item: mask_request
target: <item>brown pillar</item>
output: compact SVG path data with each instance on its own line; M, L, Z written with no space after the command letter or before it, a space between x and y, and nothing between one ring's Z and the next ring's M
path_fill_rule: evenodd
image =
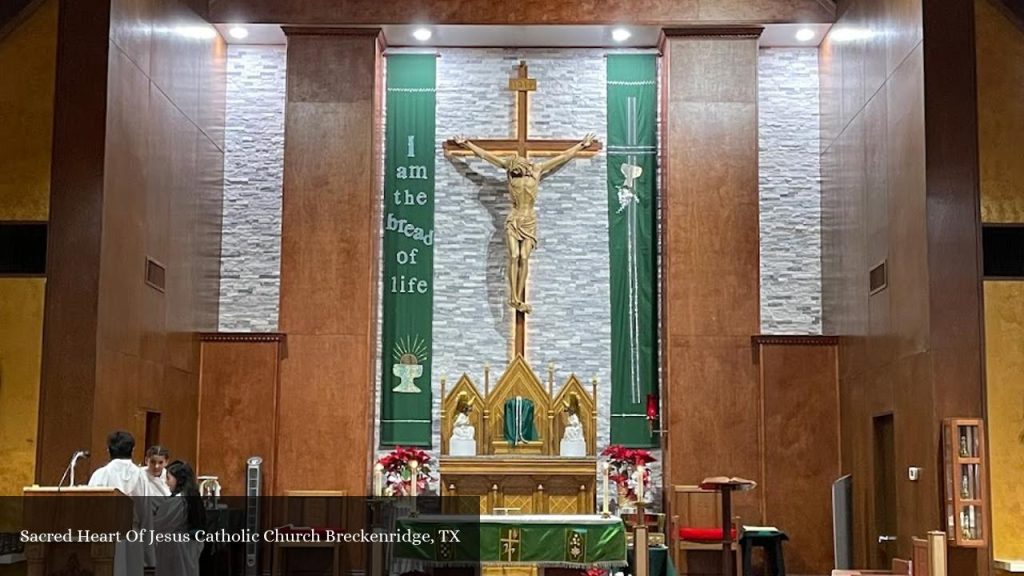
M90 449L96 379L97 319L102 222L107 100L108 31L110 26L110 2L67 3L60 8L55 95L50 211L36 467L36 483L56 485L75 450ZM88 477L86 466L78 467L76 482ZM105 463L105 453L95 453L96 462Z
M739 476L761 482L758 428L759 401L757 374L750 337L759 332L759 248L757 104L757 47L760 28L665 30L663 75L665 200L664 205L664 290L663 331L668 442L666 452L666 484L695 484L710 475ZM734 512L751 521L761 518L757 494L737 494Z
M275 490L346 490L350 496L366 493L370 452L372 439L379 221L381 47L379 30L285 28L288 36L280 308L280 330L288 335L282 363Z

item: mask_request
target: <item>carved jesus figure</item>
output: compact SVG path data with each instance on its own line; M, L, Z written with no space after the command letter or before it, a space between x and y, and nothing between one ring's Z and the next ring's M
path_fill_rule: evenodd
M454 138L457 144L466 148L484 160L506 171L508 191L513 206L505 222L505 233L508 257L509 306L524 313L531 313L531 307L526 301L526 286L529 267L529 258L537 243L537 218L535 206L540 181L548 174L573 158L593 142L594 134L590 133L580 142L544 162L534 163L517 154L501 157L484 149L461 136Z

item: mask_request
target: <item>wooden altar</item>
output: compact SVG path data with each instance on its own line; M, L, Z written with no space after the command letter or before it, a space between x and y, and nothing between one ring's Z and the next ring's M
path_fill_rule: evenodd
M442 379L441 439L440 475L442 496L479 496L479 509L459 511L488 514L505 507L521 514L591 514L595 512L596 484L596 428L597 422L596 379L588 392L576 376L572 374L555 394L553 368L549 366L547 387L537 376L521 356L510 363L492 391L489 370L485 368L483 395L467 375L463 375L449 392ZM540 438L513 445L504 438L504 408L506 401L517 397L528 399L534 406L533 424ZM467 415L476 432L477 456L450 456L449 445L460 396L475 407ZM567 424L566 406L578 404L579 418L587 448L585 457L559 457L559 444ZM472 505L473 499L459 498L461 505Z

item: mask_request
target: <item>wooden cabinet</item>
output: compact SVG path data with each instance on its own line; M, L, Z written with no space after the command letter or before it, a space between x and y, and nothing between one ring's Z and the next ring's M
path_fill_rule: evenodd
M947 537L951 545L963 547L984 547L988 543L985 528L989 511L985 488L986 481L984 420L978 419L945 419L943 427L943 439L945 503L945 510L947 525Z

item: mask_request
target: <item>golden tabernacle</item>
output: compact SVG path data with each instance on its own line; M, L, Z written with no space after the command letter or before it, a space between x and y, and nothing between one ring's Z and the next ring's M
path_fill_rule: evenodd
M440 481L443 496L479 496L479 513L508 511L516 513L590 514L594 512L596 467L596 380L588 392L575 375L571 375L555 394L554 368L549 366L546 387L521 356L509 364L494 388L490 390L489 369L485 368L483 395L467 375L463 375L450 391L442 380Z

